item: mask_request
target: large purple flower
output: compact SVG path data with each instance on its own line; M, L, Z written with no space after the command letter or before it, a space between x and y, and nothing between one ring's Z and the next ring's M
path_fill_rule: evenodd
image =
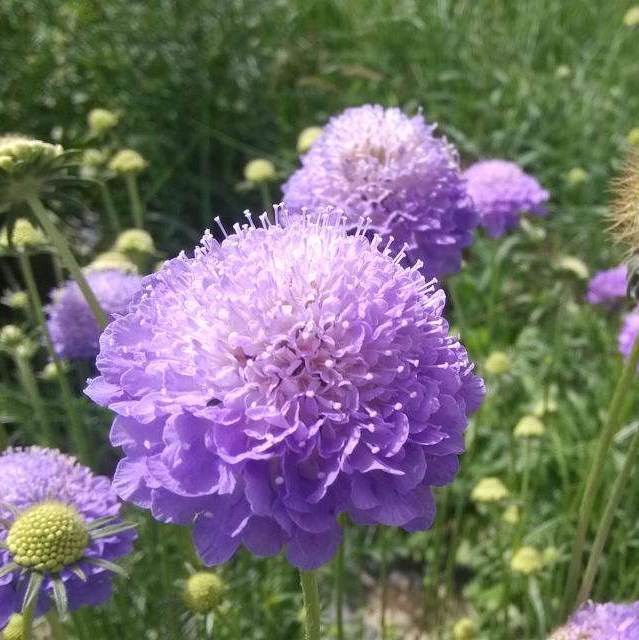
M292 175L282 188L287 207L294 212L300 212L303 207L313 209L328 205L339 207L345 211L347 228L356 229L361 218L370 218L372 228L386 238L392 236L399 245L408 244L411 258L423 260L426 277L440 276L457 271L460 267L463 248L471 244L478 218L461 177L455 149L444 139L434 137L435 126L427 124L421 114L410 118L397 108L386 109L375 104L349 109L332 119L307 153L301 159L302 167Z
M618 347L620 352L624 357L628 358L639 333L639 309L637 309L625 315L618 337Z
M637 640L639 636L639 601L632 604L616 604L612 603L600 604L588 602L579 609L570 619L566 625L558 629L550 636L549 640Z
M628 281L628 267L624 264L614 268L598 272L593 276L589 282L586 297L586 301L592 304L602 304L610 306L627 297Z
M96 357L99 349L100 328L90 308L78 286L74 281L70 281L51 293L52 303L47 307L48 325L57 354L61 357L72 359L84 359ZM110 319L126 312L131 299L140 286L141 278L137 276L126 274L116 269L92 272L86 275L86 279L102 308Z
M517 164L505 160L493 159L478 162L470 166L463 174L467 182L468 191L479 212L481 224L491 237L498 237L517 226L521 214L526 212L542 216L546 214L545 205L550 195L535 178L523 172Z
M74 459L55 450L33 447L25 449L9 449L0 455L0 539L4 544L0 548L0 629L6 625L11 615L21 610L29 580L42 577L38 600L38 615L44 614L51 606L55 594L66 590L69 610L74 610L82 606L99 604L110 597L112 572L110 562L130 552L135 534L119 520L120 503L107 478L96 476Z
M341 537L336 516L345 511L358 523L381 523L413 530L429 528L435 511L430 486L450 483L457 471L468 414L480 405L484 390L458 340L450 336L443 316L444 292L424 279L417 265L406 269L378 235L370 243L362 229L348 236L339 212L319 212L302 218L278 211L281 224L270 225L262 215L262 228L247 224L218 244L208 232L192 258L181 255L145 279L126 316L116 319L103 333L97 365L101 375L89 383L87 395L117 413L111 432L112 443L125 449L113 482L122 497L150 510L161 521L194 525L194 541L205 564L226 562L243 542L255 555L274 555L284 546L290 562L304 569L320 566L332 556Z

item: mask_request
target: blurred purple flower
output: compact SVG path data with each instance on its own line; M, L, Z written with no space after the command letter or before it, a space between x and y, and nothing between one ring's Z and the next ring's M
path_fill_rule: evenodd
M639 309L637 309L625 315L618 337L618 347L621 354L626 358L630 355L632 348L639 333Z
M541 216L546 215L545 205L550 195L535 178L523 172L517 164L505 160L493 159L478 162L469 167L463 174L467 182L468 191L479 212L481 224L491 237L498 237L517 226L522 213L526 212Z
M90 359L98 355L100 328L90 308L78 286L74 281L68 281L61 287L51 292L51 304L47 306L48 325L57 354L61 357L72 359ZM140 288L141 277L125 274L117 269L87 273L86 279L102 308L110 319L125 313L134 294Z
M393 236L400 247L405 243L409 246L409 258L424 262L423 270L427 277L438 277L459 270L463 248L471 244L478 218L461 178L456 151L445 139L434 137L435 125L428 125L421 114L410 117L397 108L386 109L377 105L366 105L356 108L350 108L330 120L323 133L301 159L302 167L292 175L282 188L286 205L293 212L299 213L303 207L314 209L329 205L341 208L345 211L347 229L355 230L361 218L370 218L372 228L385 238Z
M358 523L400 526L410 531L429 528L435 513L431 486L450 483L457 471L468 416L482 401L484 389L458 339L450 336L443 315L445 294L419 272L420 263L406 269L377 235L370 243L363 228L348 236L341 211L290 217L278 210L279 223L271 226L262 215L262 228L245 225L219 245L207 231L193 258L181 255L145 279L126 316L117 319L104 331L97 363L101 376L91 381L85 393L117 414L111 432L112 445L125 449L113 482L122 497L152 511L160 521L194 525L194 540L202 560L209 566L227 561L242 543L254 554L270 557L285 547L289 562L306 570L329 561L341 538L336 516L345 511Z
M628 269L626 265L619 265L621 266L598 272L593 276L589 282L586 297L586 301L591 304L604 304L608 306L612 306L621 299L627 298L628 278Z
M559 628L550 636L549 640L637 640L639 636L639 601L632 604L616 604L612 603L600 604L589 602L581 607L570 619L566 625Z
M7 546L0 547L0 630L4 627L13 613L19 612L31 572L30 568L21 566L19 558L14 558L7 542L9 531L26 511L37 506L59 504L72 507L88 528L102 518L114 520L110 524L119 523L120 503L107 478L93 475L90 469L79 464L75 458L64 455L56 450L37 447L8 449L0 455L0 538ZM110 597L112 572L99 564L101 560L112 561L130 552L135 535L130 529L95 538L90 536L81 558L57 572L45 571L38 602L38 615L43 615L51 606L55 580L60 580L66 589L69 611L83 606L100 604ZM15 561L19 565L7 573L2 574ZM101 530L96 526L93 533Z

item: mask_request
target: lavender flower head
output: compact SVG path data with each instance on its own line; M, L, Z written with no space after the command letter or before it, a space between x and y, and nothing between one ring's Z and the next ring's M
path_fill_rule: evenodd
M639 333L639 309L637 309L625 315L618 337L618 345L619 351L625 358L629 357L635 342Z
M586 296L586 301L591 304L596 304L613 305L620 300L627 297L628 281L628 269L626 265L621 265L614 268L598 272L592 277L588 284L588 290Z
M77 284L73 281L69 281L51 293L52 303L47 307L48 325L56 352L60 357L72 359L90 359L98 355L100 328L86 300ZM125 313L134 294L140 288L141 278L115 269L101 271L86 273L86 278L100 305L109 318Z
M566 625L558 629L550 636L549 640L636 640L639 636L639 602L631 604L616 604L612 603L600 604L588 602L579 609L571 618Z
M292 175L282 188L287 207L298 214L304 206L313 209L329 205L340 207L345 211L347 228L354 231L361 218L370 218L372 228L385 238L393 236L400 246L408 244L411 259L424 261L423 270L427 277L439 276L457 271L460 267L463 248L472 243L474 229L478 222L477 214L468 196L460 173L455 149L446 140L434 137L435 126L427 124L421 113L411 118L396 108L385 109L377 105L367 105L357 108L350 108L330 120L323 133L301 159L302 167Z
M517 226L521 214L525 212L540 216L546 215L545 205L550 196L534 177L527 174L515 163L497 159L478 162L470 166L463 174L467 182L468 191L479 212L481 224L491 237L498 237Z
M410 531L429 528L435 512L431 486L450 483L457 471L468 414L480 405L484 391L459 340L448 335L448 325L442 316L445 294L419 272L420 263L406 269L378 235L370 243L362 227L349 236L340 212L321 212L299 217L277 209L278 224L261 217L262 226L244 225L219 243L207 232L192 258L182 254L145 279L142 292L136 295L128 314L113 321L103 333L97 364L101 376L91 381L85 393L117 414L111 432L112 445L125 449L113 480L119 494L166 522L194 525L194 542L207 566L227 561L242 543L255 555L270 556L285 548L290 563L307 570L328 562L340 540L337 515L346 511L357 523L400 526Z
M56 450L31 447L24 449L8 449L0 455L0 539L4 544L0 549L0 630L6 625L12 614L21 611L28 583L33 577L42 576L37 603L37 615L43 615L51 606L54 595L62 586L66 591L69 611L83 606L100 604L110 597L112 572L109 563L131 551L134 533L118 520L120 505L108 479L93 475L89 469L79 464L75 459ZM60 523L68 527L65 534L58 531Z

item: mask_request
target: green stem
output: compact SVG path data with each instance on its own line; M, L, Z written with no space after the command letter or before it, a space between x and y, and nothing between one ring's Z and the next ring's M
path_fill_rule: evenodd
M522 473L522 480L520 494L520 499L523 507L521 511L520 518L517 528L513 546L517 549L521 544L525 530L528 510L528 498L530 482L531 468L531 442L526 438L523 443L523 463L524 467Z
M0 423L0 453L6 449L9 445L9 438L5 427L3 423Z
M264 182L259 182L259 188L263 209L268 215L269 219L273 218L272 217L272 204L270 192L269 188L268 183Z
M20 252L18 256L22 274L37 321L41 327L49 357L55 366L62 399L71 427L71 436L75 445L75 449L82 461L89 463L88 449L80 419L75 410L73 402L73 395L61 361L56 352L43 309L42 300L38 291L32 267L29 258L24 252Z
M115 235L121 231L121 227L117 213L110 192L106 183L101 182L100 184L101 192L104 208L106 212L108 221L112 231Z
M602 518L599 524L583 578L577 600L577 606L589 598L603 552L615 514L621 500L624 491L628 486L628 478L635 465L637 453L639 449L639 428L634 435L621 471L616 480L609 498Z
M144 225L143 221L144 215L143 209L139 193L136 176L132 173L125 174L125 178L133 219L135 227L142 229Z
M592 513L597 486L601 477L604 462L614 435L622 419L624 401L627 396L636 373L639 356L639 340L636 340L618 381L608 410L606 422L598 443L594 459L590 465L590 469L580 507L572 555L567 578L562 609L563 618L570 613L578 581L582 568L582 562L587 531Z
M380 631L382 640L386 640L387 636L387 624L386 620L387 616L388 600L388 553L386 536L386 532L383 528L381 531L381 559L380 578L382 590L381 595L380 618Z
M305 624L305 640L320 640L320 611L319 594L316 571L300 571L300 577L302 589L304 605L306 613Z
M58 613L53 607L46 616L48 622L50 627L53 640L66 640L66 635L62 625Z
M492 344L492 339L495 334L495 327L497 316L496 310L499 293L500 278L501 272L501 261L496 250L491 253L490 268L491 277L490 282L489 302L488 311L488 344Z
M38 599L36 596L29 605L23 609L21 613L22 617L22 636L21 640L33 640L33 629L35 614Z
M30 364L29 360L23 356L14 353L14 359L19 378L31 405L37 420L40 424L42 431L41 435L44 443L49 446L53 445L53 434L50 423L47 417L47 412L38 388L37 382Z
M337 640L344 640L343 621L344 580L344 570L345 548L346 541L345 536L338 548L334 564L335 596L336 618L336 636Z
M39 198L32 196L27 201L36 219L55 248L64 265L69 271L71 275L78 285L98 322L103 329L108 323L107 319L96 298L89 286L78 264L70 250L65 239L50 219L48 213Z

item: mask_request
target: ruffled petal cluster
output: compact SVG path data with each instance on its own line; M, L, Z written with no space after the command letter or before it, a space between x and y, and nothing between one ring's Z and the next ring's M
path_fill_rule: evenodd
M342 208L345 212L348 229L356 229L361 218L371 219L372 228L384 237L393 237L400 247L406 242L410 250L409 258L422 260L426 277L438 277L459 270L463 248L471 244L478 217L468 195L460 173L456 151L445 139L434 137L435 126L427 123L421 114L410 118L397 108L386 109L377 105L367 105L357 108L350 108L332 119L301 160L302 165L282 187L286 204L291 211L300 212L304 206L311 209L329 205Z
M47 307L48 327L57 353L61 358L78 359L90 359L97 355L99 348L100 327L80 289L74 281L70 281L51 293L52 303ZM110 319L125 313L133 296L139 290L142 279L135 275L127 274L117 269L92 271L86 274L86 278L100 305Z
M51 449L31 447L24 449L8 449L0 455L0 541L6 541L11 525L22 512L31 507L52 501L73 507L88 526L99 519L109 517L117 518L121 509L117 496L107 478L93 475L90 469L79 464L76 459ZM135 535L131 530L118 533L90 541L83 554L83 559L71 567L67 567L54 576L45 572L38 605L38 615L44 614L51 606L53 591L53 578L57 577L63 582L67 593L69 610L73 611L81 606L98 604L108 599L111 593L111 572L91 563L91 559L115 560L130 552ZM6 625L11 615L20 611L29 576L28 570L23 574L19 568L0 577L0 630ZM0 545L0 569L9 565L14 559L6 547ZM78 577L77 568L83 573L87 580Z
M627 297L628 283L628 268L625 264L614 268L598 272L590 279L586 296L586 301L591 304L613 305L620 300Z
M534 177L527 174L515 163L497 159L478 162L470 166L463 174L467 182L467 189L480 215L480 223L491 237L499 237L518 225L521 214L526 213L542 216L547 214L545 206L549 198L549 194Z
M610 603L600 604L592 602L588 602L579 609L570 619L566 625L558 629L550 636L549 640L636 640L639 636L639 601L632 604L620 604Z
M271 556L284 548L291 563L305 569L321 566L333 555L341 536L336 516L345 511L358 523L400 526L412 531L429 527L435 514L431 486L450 483L457 471L468 416L482 401L484 389L459 341L450 335L443 315L445 294L419 272L419 263L408 269L400 264L404 254L393 257L378 235L370 242L363 228L349 236L340 212L322 212L304 217L278 212L283 223L239 226L220 244L207 232L192 258L182 254L145 279L127 314L110 323L101 338L97 366L101 376L91 381L85 393L117 414L111 432L112 444L125 450L113 482L122 497L150 510L161 521L194 525L194 542L205 564L211 565L227 561L242 543L256 555Z

